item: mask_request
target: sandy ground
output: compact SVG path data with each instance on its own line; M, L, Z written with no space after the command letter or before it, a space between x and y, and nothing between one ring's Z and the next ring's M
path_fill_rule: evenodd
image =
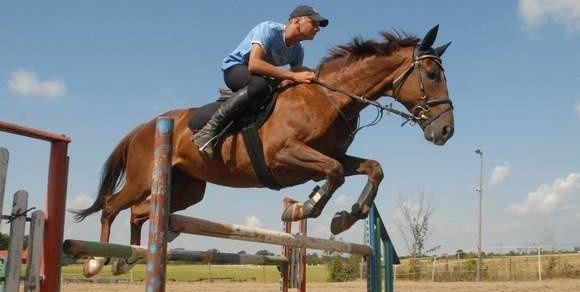
M418 292L422 291L437 292L456 291L479 292L539 292L541 291L576 292L580 291L580 280L548 280L539 282L491 282L475 283L471 282L439 283L421 283L402 281L397 282L395 289L398 292ZM256 292L279 291L279 285L275 284L247 283L168 283L165 291L178 292L202 291L213 292ZM144 283L136 284L63 284L61 291L68 292L78 291L89 292L131 292L144 291ZM366 282L358 281L360 282L336 283L313 283L308 286L308 291L315 292L325 292L329 291L338 292L365 291L366 287ZM294 288L290 291L296 291Z

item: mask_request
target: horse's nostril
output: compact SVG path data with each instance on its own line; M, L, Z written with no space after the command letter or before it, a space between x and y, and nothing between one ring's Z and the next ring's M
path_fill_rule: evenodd
M448 126L444 126L442 129L442 136L444 137L448 137L450 134L450 127Z

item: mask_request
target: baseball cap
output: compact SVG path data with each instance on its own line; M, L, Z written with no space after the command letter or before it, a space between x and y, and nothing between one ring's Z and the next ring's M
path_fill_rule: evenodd
M299 5L292 11L290 15L290 19L297 17L303 16L307 16L311 19L318 22L320 27L325 27L328 25L329 21L328 19L320 15L313 7L306 5Z

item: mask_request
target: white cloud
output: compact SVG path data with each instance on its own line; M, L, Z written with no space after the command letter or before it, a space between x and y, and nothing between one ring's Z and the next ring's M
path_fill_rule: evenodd
M68 204L67 208L76 209L86 208L88 207L94 202L94 198L91 198L88 194L84 193L79 193L79 194L72 198L72 200L67 200Z
M576 108L576 112L579 117L580 117L580 100L578 103L577 101Z
M518 7L519 15L527 28L533 30L538 28L547 22L551 22L565 26L572 31L580 31L580 1L576 0L520 0Z
M534 191L529 193L526 201L522 203L513 204L507 209L516 214L530 214L534 213L549 214L557 210L561 210L567 204L572 204L571 200L578 200L580 193L580 172L575 173L571 173L564 178L557 178L552 185L542 184Z
M259 218L255 216L249 216L251 217L247 217L246 220L245 225L251 227L262 228L263 226L263 224Z
M506 179L509 175L511 170L509 164L506 162L502 165L494 167L489 181L488 184L489 187L493 187L499 184Z
M39 97L54 98L65 95L67 90L66 84L62 80L58 79L43 81L38 79L36 73L21 69L11 73L10 78L7 82L8 87L14 92L20 95L27 96L34 96Z

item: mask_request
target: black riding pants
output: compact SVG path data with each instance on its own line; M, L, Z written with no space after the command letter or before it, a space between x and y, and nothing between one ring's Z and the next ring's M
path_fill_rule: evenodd
M248 95L254 104L260 103L265 98L271 94L273 90L272 87L271 82L268 78L258 75L251 74L247 66L245 65L236 65L229 68L224 71L224 80L226 84L231 90L236 91L247 86Z

